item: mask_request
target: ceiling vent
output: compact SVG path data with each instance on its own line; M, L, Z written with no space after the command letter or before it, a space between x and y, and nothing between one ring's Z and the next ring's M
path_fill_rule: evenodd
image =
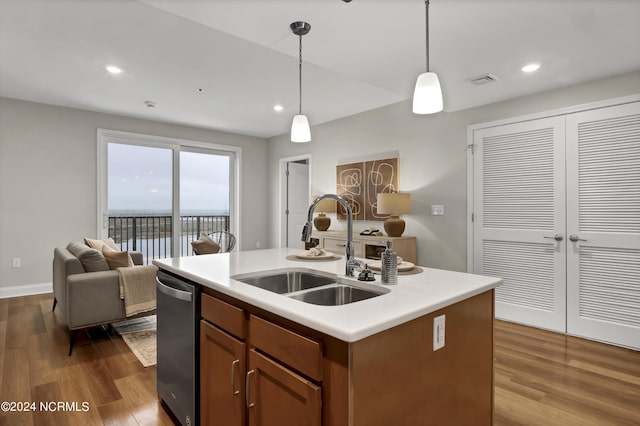
M475 85L482 85L494 82L500 80L498 79L500 78L493 74L489 73L481 75L477 76L476 76L469 79L470 82Z

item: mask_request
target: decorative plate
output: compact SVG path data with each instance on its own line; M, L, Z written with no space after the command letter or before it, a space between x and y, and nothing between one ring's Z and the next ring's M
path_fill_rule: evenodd
M397 270L401 272L408 271L412 270L415 266L416 265L412 263L407 261L403 261L397 265ZM372 270L381 271L381 261L379 260L375 260L373 261L367 262L368 267Z
M328 253L330 252L323 253L319 255L311 255L304 252L303 253L299 253L295 255L297 259L298 258L308 260L325 260L333 258L336 255L333 253Z

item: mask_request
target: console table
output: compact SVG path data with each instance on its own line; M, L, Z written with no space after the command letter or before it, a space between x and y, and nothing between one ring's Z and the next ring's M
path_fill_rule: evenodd
M380 252L385 249L387 239L393 242L392 247L395 252L406 261L411 262L415 264L417 260L417 245L415 236L405 236L397 237L360 235L354 232L353 239L354 256L362 258L375 259L380 259ZM342 255L345 253L346 241L346 231L320 231L314 230L311 237L319 240L318 246L327 251Z

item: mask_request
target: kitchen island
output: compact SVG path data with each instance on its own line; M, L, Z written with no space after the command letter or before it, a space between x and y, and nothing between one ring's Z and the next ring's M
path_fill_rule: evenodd
M340 306L314 305L238 281L233 276L294 268L341 276L344 272L344 258L334 261L312 261L290 260L300 249L272 249L156 260L154 264L162 270L202 286L200 345L200 424L282 424L347 425L491 424L493 407L493 289L501 283L501 279L421 267L422 273L399 276L397 286L381 286L378 275L375 283L362 283L353 279L344 282L385 293L376 297ZM434 318L444 316L446 326L438 332L445 346L434 351Z

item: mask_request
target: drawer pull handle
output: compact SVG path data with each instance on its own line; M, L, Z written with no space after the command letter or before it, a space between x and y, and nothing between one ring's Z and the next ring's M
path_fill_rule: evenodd
M239 395L240 391L239 390L235 390L235 381L236 367L240 364L240 360L237 359L232 362L231 371L231 382L232 394L235 396Z
M346 247L346 244L336 244L336 246L341 247Z
M255 374L255 370L251 370L247 372L246 377L245 387L246 395L246 400L245 400L247 408L252 408L256 405L255 404L250 402L250 377Z

